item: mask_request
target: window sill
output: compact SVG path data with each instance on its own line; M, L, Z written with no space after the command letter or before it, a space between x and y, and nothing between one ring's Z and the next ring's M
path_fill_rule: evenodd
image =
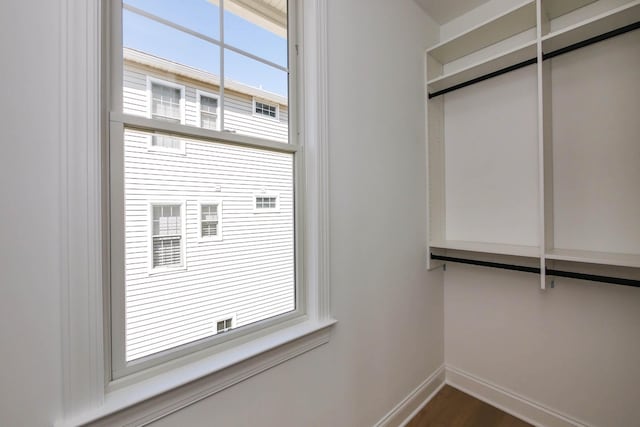
M315 348L328 342L332 325L337 322L332 319L321 321L307 320L239 345L216 354L125 387L106 393L102 404L83 413L56 423L56 427L68 427L96 423L96 425L144 425L203 399L268 369Z

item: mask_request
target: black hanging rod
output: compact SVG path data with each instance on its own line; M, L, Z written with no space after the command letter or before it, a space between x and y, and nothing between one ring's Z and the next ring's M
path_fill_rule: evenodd
M531 59L521 62L499 70L492 72L470 80L450 87L445 89L428 94L429 99L454 91L463 88L500 75L505 74L509 72L514 71L520 68L537 63L537 58L531 58Z
M636 280L623 278L597 275L587 274L551 269L546 269L546 274L550 276L564 277L569 278L628 286L635 287L640 287L640 280ZM540 268L509 264L490 262L430 254L431 259L435 260L480 266L531 273L540 274Z
M640 28L640 21L636 22L585 40L547 53L543 53L543 61L590 45ZM460 89L518 69L538 62L536 57L481 76L459 84L428 94L429 99Z
M543 53L543 60L549 59L593 44L610 38L615 37L640 28L640 21L633 23L625 26L582 41L547 53Z

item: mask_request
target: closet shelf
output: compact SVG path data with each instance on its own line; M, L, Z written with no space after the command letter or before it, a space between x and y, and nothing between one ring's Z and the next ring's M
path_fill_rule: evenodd
M529 0L524 3L492 19L478 25L461 34L446 41L442 42L427 50L427 54L442 64L450 62L506 39L514 35L536 27L536 2L533 0Z
M545 256L545 260L550 260L567 261L594 264L598 264L628 267L640 268L640 254L631 254L600 252L582 250L562 249L551 249Z
M640 0L636 0L619 7L576 24L551 33L542 38L542 48L544 53L552 52L583 41L640 21Z
M585 6L596 1L597 0L544 0L543 3L544 10L548 19L552 20L568 13L574 10Z
M456 250L504 255L538 258L540 257L540 251L539 247L533 246L514 245L482 242L458 241L446 240L448 241L433 242L429 243L431 248Z
M523 62L537 57L537 52L536 41L534 40L521 46L466 67L460 70L435 78L427 82L429 93L433 93L456 86L504 69Z

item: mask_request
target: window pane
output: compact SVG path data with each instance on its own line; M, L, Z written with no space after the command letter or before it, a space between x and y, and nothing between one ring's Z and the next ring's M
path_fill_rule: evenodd
M210 1L204 0L123 0L125 6L131 6L189 29L214 39L219 40L219 8Z
M125 340L126 362L216 335L219 321L224 321L223 329L241 327L295 310L294 216L293 155L247 147L182 138L186 154L178 155L165 151L149 150L150 133L127 129L124 136L125 301L126 319ZM261 215L255 214L256 194L262 191L279 195L279 211ZM211 242L203 242L201 234L222 237ZM221 202L224 206L224 219L216 203L201 203L208 200ZM266 195L267 206L275 207L275 197ZM221 220L225 222L222 236L218 236ZM228 321L229 313L234 313L234 322Z
M154 113L171 118L179 117L179 104L174 103L175 89L165 89L162 95L151 100L149 81L155 79L158 85L160 80L184 86L187 81L197 81L195 88L215 93L219 92L220 76L220 48L216 45L127 10L123 10L123 111L130 114L147 115ZM196 126L196 121L194 116L195 102L194 85L183 94L186 98L183 106L187 120L186 124Z
M288 73L276 69L231 51L225 50L225 120L224 128L237 133L284 142L288 142ZM271 115L267 116L255 113L254 100L276 107L276 118ZM250 86L250 90L245 89Z
M286 1L265 3L260 5L269 11L269 18L267 18L242 7L240 2L232 0L225 0L224 26L225 30L225 44L235 47L286 68L288 55L287 48L287 18Z

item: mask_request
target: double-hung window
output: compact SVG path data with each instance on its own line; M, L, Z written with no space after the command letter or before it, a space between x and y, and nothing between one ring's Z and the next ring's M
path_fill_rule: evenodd
M302 173L296 130L295 32L290 24L293 2L257 0L261 7L250 7L246 1L224 0L216 1L194 0L182 1L126 0L112 7L110 106L112 119L109 130L110 240L111 380L130 378L130 374L169 362L178 364L182 357L198 351L214 351L217 344L284 325L305 317L304 289L300 279L300 244L295 221L301 210L297 193ZM263 117L280 119L265 127ZM253 215L257 209L270 211L271 215ZM262 191L268 192L256 200L255 195ZM172 151L181 151L181 156L170 155Z

